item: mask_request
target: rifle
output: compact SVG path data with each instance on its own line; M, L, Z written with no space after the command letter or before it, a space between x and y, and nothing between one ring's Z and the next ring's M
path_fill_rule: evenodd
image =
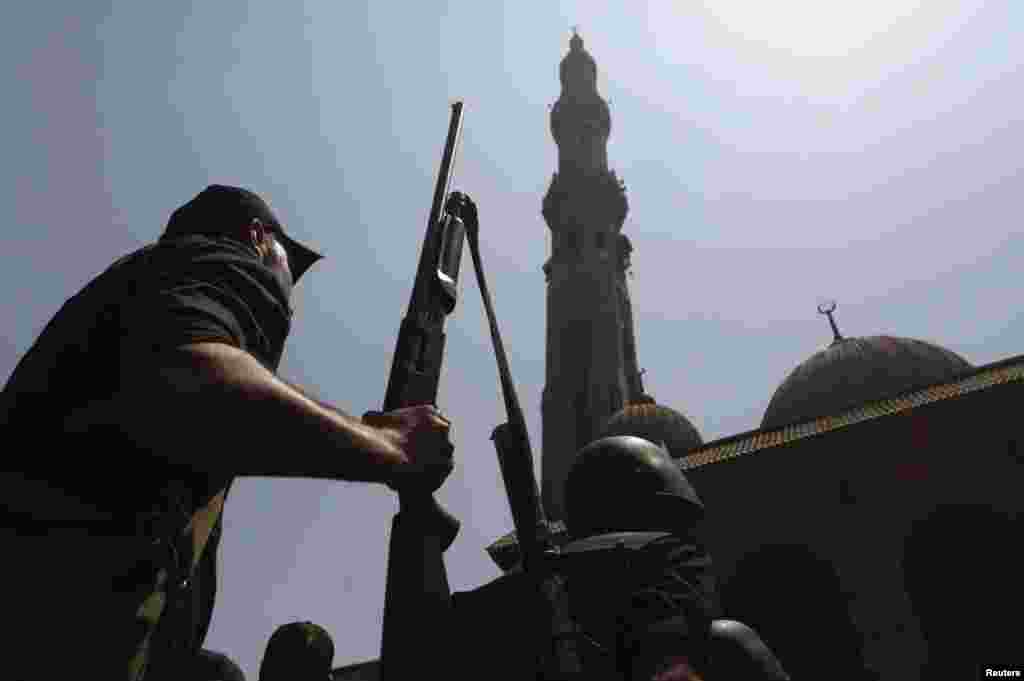
M495 427L491 437L495 446L510 506L524 570L537 575L555 549L543 508L534 469L533 456L525 421L512 378L480 258L477 220L467 226L467 235L479 289L483 300L490 328L508 421Z
M457 192L449 193L455 154L461 130L463 102L453 103L451 119L409 307L401 323L383 407L385 411L421 404L435 404L443 359L445 318L455 309L459 268L466 227L462 217L475 222L475 209L469 197ZM389 552L381 653L382 679L414 678L414 672L434 660L441 653L444 628L431 621L431 611L441 618L450 594L441 554L453 543L460 523L437 503L430 491L399 489L400 510L393 520ZM417 625L425 620L427 627Z
M444 327L445 319L454 309L457 299L457 284L465 227L460 215L467 197L457 192L451 194L446 201L451 180L455 154L461 130L462 102L452 104L452 115L416 276L407 313L401 323L383 405L384 412L415 405L436 404L445 340ZM402 507L428 513L439 522L438 528L444 549L449 546L457 534L459 523L438 504L429 493L422 492L401 492L400 497Z
M558 635L566 614L564 601L559 598L562 587L556 573L560 554L544 511L534 469L534 461L527 428L512 377L482 265L478 239L478 223L475 219L467 228L467 237L478 283L490 328L508 420L494 428L492 435L512 515L523 571L543 605L543 616L552 628L543 627L532 634L556 644L556 648L538 658L538 679L547 671L550 652L571 664L564 665L568 670L576 659Z
M574 558L562 552L556 542L544 511L533 467L533 457L524 417L517 396L480 259L477 222L467 227L467 236L478 282L490 327L508 419L506 423L498 425L492 433L507 494L510 503L523 572L543 605L543 615L551 629L542 624L536 634L546 638L546 650L538 658L537 678L549 678L545 675L555 668L559 674L568 674L567 678L585 678L570 627L566 626L571 620L565 593L564 580L560 575ZM628 679L630 659L622 650L623 637L621 632L616 638L614 661L616 678Z

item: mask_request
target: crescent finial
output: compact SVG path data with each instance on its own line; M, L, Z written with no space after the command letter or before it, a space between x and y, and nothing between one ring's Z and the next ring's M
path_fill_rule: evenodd
M817 311L821 314L827 316L834 335L833 344L838 343L844 339L834 320L833 314L837 307L837 304L835 300L829 300L817 305Z

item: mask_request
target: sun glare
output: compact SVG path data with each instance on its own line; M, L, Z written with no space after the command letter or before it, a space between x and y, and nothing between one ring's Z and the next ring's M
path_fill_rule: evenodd
M706 12L727 31L746 41L791 53L795 56L822 57L843 56L865 46L874 38L883 34L900 21L913 14L922 4L922 0L772 0L705 0L704 5Z

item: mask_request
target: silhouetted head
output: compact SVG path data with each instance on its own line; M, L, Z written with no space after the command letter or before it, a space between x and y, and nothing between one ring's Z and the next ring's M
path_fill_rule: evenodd
M691 529L703 516L704 506L692 486L665 449L647 440L632 436L613 436L599 439L580 449L564 483L568 531L574 537L621 531L681 531Z
M189 234L199 234L228 237L254 250L264 265L271 269L287 291L322 256L288 236L281 223L265 201L256 194L243 188L220 185L210 185L191 200L173 212L162 239Z
M245 681L245 675L239 666L225 654L216 651L201 649L198 653L194 663L189 670L189 678L193 681Z
M259 670L259 681L327 681L330 677L334 654L334 645L330 634L322 627L311 622L293 622L278 627L270 638Z

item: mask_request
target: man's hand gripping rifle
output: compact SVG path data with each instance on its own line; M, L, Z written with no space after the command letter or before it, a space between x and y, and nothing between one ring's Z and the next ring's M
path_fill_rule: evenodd
M444 324L447 316L454 310L457 299L457 284L465 231L463 213L473 202L463 194L449 191L462 120L462 102L456 102L453 107L449 130L408 311L401 324L383 407L384 412L415 405L436 404L445 344ZM439 465L436 476L415 469L405 480L400 475L390 483L399 493L401 508L417 515L424 514L437 521L436 533L445 549L453 542L460 524L433 499L432 494L451 470ZM454 448L448 443L446 453L449 461Z

